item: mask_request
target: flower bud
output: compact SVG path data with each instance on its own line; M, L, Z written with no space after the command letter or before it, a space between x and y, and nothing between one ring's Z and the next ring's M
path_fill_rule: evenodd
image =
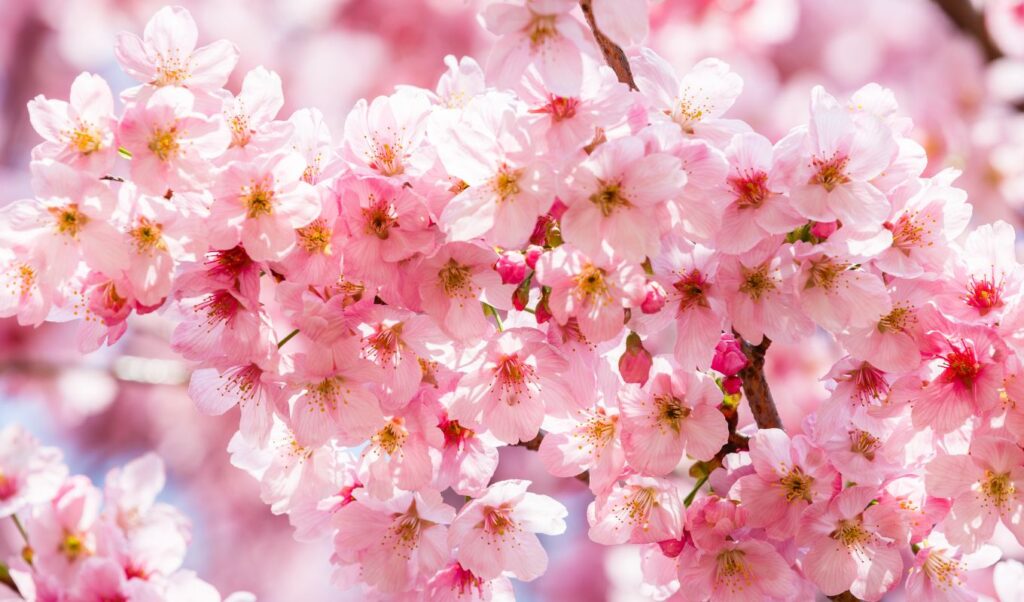
M620 374L625 382L643 385L648 379L652 364L652 356L643 346L641 339L635 332L631 332L626 339L626 350L620 358L618 364Z
M814 222L811 228L811 234L820 239L826 239L834 233L838 228L838 223L834 221L832 222Z
M663 308L666 302L666 293L663 287L657 281L649 281L644 288L646 293L640 307L643 313L648 314L656 313Z
M715 353L711 366L715 370L727 376L733 376L737 374L747 365L748 361L746 356L743 352L740 343L731 334L725 333L722 337L720 341L716 346Z
M662 552L667 558L675 558L679 556L686 546L686 541L683 539L671 539L657 542Z
M531 269L536 269L536 263L542 255L544 251L543 247L536 245L529 245L525 252L525 257L526 265Z
M494 266L494 268L501 277L503 284L517 284L521 282L525 276L527 265L523 254L517 251L505 251L499 257Z
M512 294L512 302L515 309L519 311L525 310L529 301L531 278L527 278L522 281Z
M730 395L736 395L740 393L742 386L742 381L738 376L732 375L734 376L729 376L724 379L722 384L724 392Z
M535 317L538 324L542 324L553 318L548 304L548 298L550 293L549 289L542 289L542 296L535 309Z

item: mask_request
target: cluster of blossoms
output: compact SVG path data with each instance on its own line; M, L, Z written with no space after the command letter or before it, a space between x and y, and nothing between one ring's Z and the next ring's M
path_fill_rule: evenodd
M0 430L0 519L14 521L22 547L12 558L3 558L0 574L0 600L42 602L222 602L217 590L182 567L190 537L189 521L174 507L155 501L166 483L162 460L150 453L110 471L101 490L85 475L70 475L58 449L45 447L19 426L13 425ZM231 594L224 602L250 602L253 598L247 594Z
M970 599L965 572L999 560L989 541L1002 527L1024 541L1024 339L1023 272L1015 259L1013 227L1001 222L966 232L972 211L952 169L924 178L927 159L889 90L870 84L842 102L817 87L810 97L808 122L774 143L727 114L743 83L721 60L705 59L681 76L650 49L635 46L610 69L570 0L528 0L490 4L481 21L499 39L485 69L469 58L451 59L435 90L406 87L353 108L337 143L314 108L281 119L281 80L273 71L253 69L236 96L223 88L239 57L226 40L197 47L197 25L183 8L163 8L138 35L121 34L115 56L140 85L121 93L121 113L105 80L87 73L75 79L67 102L39 97L28 105L32 124L45 141L33 150L34 199L11 204L0 215L0 314L33 326L47 320L81 320L79 346L87 352L120 339L131 316L160 310L177 321L171 345L196 365L188 391L201 412L220 415L238 406L241 426L229 449L234 464L256 476L272 512L289 516L298 541L333 538L334 581L340 588L362 583L368 599L508 600L512 578L529 581L544 573L548 560L536 534L562 534L567 510L522 480L493 481L502 446L526 445L553 476L586 480L595 497L587 512L590 539L602 545L641 544L645 582L658 600L807 600L817 591L875 601L899 584L924 600ZM772 410L760 365L770 342L797 343L827 337L847 352L825 378L831 394L818 411L785 430ZM606 51L644 39L643 2L583 2ZM758 426L738 427L745 397ZM82 529L82 502L73 515L61 526ZM86 484L56 495L89 498Z

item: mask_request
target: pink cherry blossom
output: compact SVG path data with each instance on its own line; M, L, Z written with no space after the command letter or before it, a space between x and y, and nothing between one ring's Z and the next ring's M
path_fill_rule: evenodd
M498 256L492 250L470 243L452 242L442 247L432 256L416 268L422 279L419 285L419 294L425 312L436 320L445 332L456 339L464 341L485 335L489 328L481 303L485 303L498 308L508 308L513 286L502 284L500 277L492 268Z
M750 442L750 456L755 473L740 478L736 483L734 492L743 500L756 500L758 511L751 514L748 521L751 526L764 528L769 536L775 539L785 539L794 535L798 528L802 516L810 504L829 500L836 491L838 474L830 464L825 453L805 437L799 436L792 438L779 429L763 429L754 434Z
M551 294L548 304L556 320L564 325L574 318L582 335L594 343L609 340L621 332L624 320L623 307L642 301L643 287L642 277L632 265L590 259L580 251L562 246L542 256L538 262L536 276L540 283L551 288Z
M643 473L661 476L673 470L684 454L699 460L710 460L728 439L728 428L723 415L716 407L721 401L721 392L710 378L697 373L689 373L684 377L676 376L670 364L659 362L648 386L642 387L628 383L620 393L620 408L622 419L623 445L628 463Z
M547 569L548 557L535 534L557 535L565 531L564 517L567 513L565 507L552 498L526 491L531 482L522 480L507 480L492 484L483 495L467 503L454 519L449 530L449 546L457 548L456 558L461 565L482 579L494 579L506 571L523 581L533 580Z
M201 94L211 94L224 85L238 60L238 49L230 42L222 40L197 48L198 30L194 20L188 11L180 7L164 7L155 14L146 25L142 39L126 31L118 35L115 53L118 61L127 73L141 82L159 87L170 86L180 86Z
M61 463L62 456L58 449L40 446L39 442L30 434L18 426L12 425L0 430L0 516L6 517L16 513L26 506L46 502L56 494L67 474L67 469Z
M29 102L29 116L34 129L46 140L33 150L33 159L38 160L49 158L97 176L104 175L112 166L116 156L114 140L116 126L112 93L106 81L98 75L82 73L72 82L69 101L47 99L41 95Z
M145 193L163 196L169 191L201 190L209 184L212 176L210 160L225 151L231 140L230 130L221 118L204 116L195 110L195 97L187 90L175 87L160 88L146 99L130 105L120 120L117 137L120 144L131 153L131 177Z
M834 595L848 590L859 598L870 601L880 600L885 593L895 586L904 566L897 546L904 543L895 539L886 507L880 505L872 506L871 501L878 492L872 487L856 486L844 490L833 499L819 502L808 508L802 520L797 537L798 544L811 548L801 565L805 575L827 595Z
M512 444L533 439L537 434L545 415L549 413L564 413L572 402L570 396L570 385L561 375L569 368L566 360L548 344L543 335L533 330L515 328L502 332L489 341L476 361L478 367L462 378L454 394L449 413L454 418L469 425L482 425L501 441Z
M321 209L320 199L315 189L301 179L306 163L296 154L279 154L264 158L249 165L235 164L229 165L220 180L219 186L214 190L215 200L210 214L211 224L210 242L214 248L228 249L242 243L250 257L257 261L281 259L296 243L296 229L307 226L316 219Z
M1024 502L1021 497L1021 480L1024 476L1024 453L1013 442L986 437L979 437L971 441L969 454L940 454L926 466L926 484L929 494L952 499L952 507L942 526L946 538L966 551L973 552L991 537L997 525L1001 522L1014 534L1018 541L1024 541Z
M572 172L573 188L567 200L569 208L561 219L564 238L592 258L631 261L642 261L644 257L656 255L665 220L665 203L678 195L686 180L678 159L664 153L646 153L640 139L628 137L602 144Z

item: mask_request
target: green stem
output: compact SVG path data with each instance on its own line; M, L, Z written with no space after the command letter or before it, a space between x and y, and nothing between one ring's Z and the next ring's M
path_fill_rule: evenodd
M16 594L20 595L20 591L10 575L9 567L0 561L0 583L14 591Z
M277 346L279 349L284 346L284 345L298 334L299 334L300 330L296 328L288 334L282 339L278 342Z
M11 518L17 529L21 535L24 540L26 545L30 545L29 538L26 530L20 520L16 514L12 514Z
M504 330L503 325L501 318L496 309L492 306L486 303L482 303L484 313L493 316L495 320L499 332L502 332Z
M698 479L694 487L684 500L684 506L689 507L695 499L696 495L701 488L708 480L708 475L704 475Z
M123 157L130 160L132 158L133 154L125 148L123 147L119 147L118 149L118 153Z

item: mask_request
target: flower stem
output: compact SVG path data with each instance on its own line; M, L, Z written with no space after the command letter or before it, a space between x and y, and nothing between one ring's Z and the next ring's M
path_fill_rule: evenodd
M709 475L704 475L699 478L691 492L688 494L684 500L684 506L689 507L694 500L698 492L708 480Z
M288 334L282 339L278 342L277 346L279 349L284 346L284 345L298 334L299 334L300 330L296 328Z
M503 323L499 314L496 308L486 303L482 303L484 313L493 316L499 331L500 332L504 331Z

